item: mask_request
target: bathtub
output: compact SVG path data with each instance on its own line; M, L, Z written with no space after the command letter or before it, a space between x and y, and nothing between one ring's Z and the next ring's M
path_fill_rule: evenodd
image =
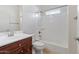
M44 43L45 43L45 50L46 48L49 52L49 54L55 54L53 53L60 54L67 54L68 52L68 48L67 47L63 47L57 44L45 41L41 40L40 41Z

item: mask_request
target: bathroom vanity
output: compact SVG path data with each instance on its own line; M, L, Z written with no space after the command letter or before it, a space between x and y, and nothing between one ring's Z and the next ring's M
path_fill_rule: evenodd
M32 35L22 34L24 33L17 33L19 34L15 34L15 36L9 37L6 36L1 39L0 37L0 54L32 54Z

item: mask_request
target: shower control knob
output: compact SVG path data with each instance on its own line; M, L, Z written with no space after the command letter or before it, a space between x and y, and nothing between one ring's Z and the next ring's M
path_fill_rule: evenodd
M40 34L41 34L40 30L39 33Z

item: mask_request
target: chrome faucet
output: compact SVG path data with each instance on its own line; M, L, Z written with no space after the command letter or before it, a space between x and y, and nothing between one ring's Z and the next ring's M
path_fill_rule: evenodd
M14 36L14 32L12 31L11 30L8 34L8 36Z
M8 33L8 37L13 36L14 36L14 32L8 29L6 30Z

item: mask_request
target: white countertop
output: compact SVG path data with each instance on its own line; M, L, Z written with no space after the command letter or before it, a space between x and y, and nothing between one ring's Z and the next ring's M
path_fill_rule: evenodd
M18 32L15 33L14 36L8 37L8 33L6 32L0 33L0 47L5 45L8 44L21 40L25 38L31 37L33 34L26 34L18 31Z

